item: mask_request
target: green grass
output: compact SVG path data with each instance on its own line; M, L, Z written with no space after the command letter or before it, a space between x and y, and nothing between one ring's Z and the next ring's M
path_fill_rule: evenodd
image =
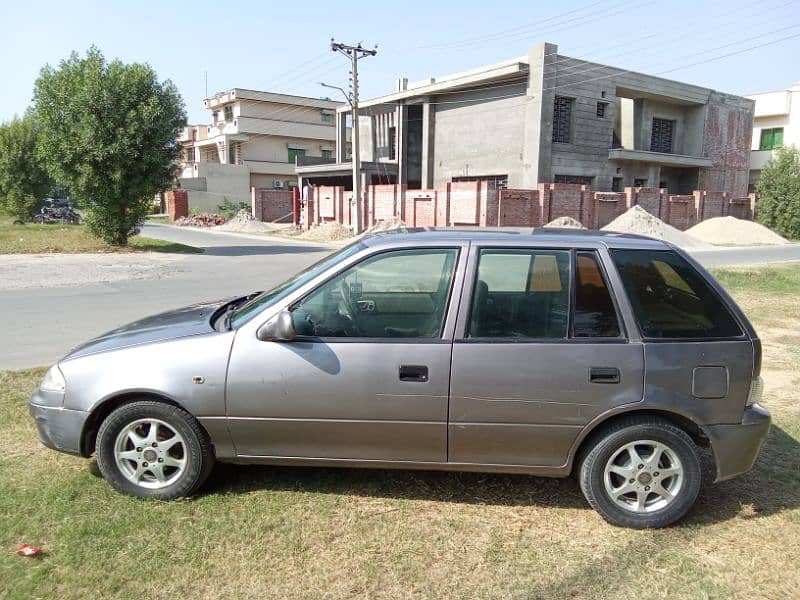
M170 215L160 214L147 215L147 221L157 223L171 223Z
M42 369L0 373L0 597L185 597L341 597L690 598L795 598L800 584L800 414L797 401L800 355L785 352L800 343L800 331L783 327L778 335L764 322L799 320L798 305L772 303L773 296L785 289L783 279L798 276L781 268L752 270L750 277L768 290L756 293L730 286L764 338L768 405L776 423L754 470L741 478L707 486L689 517L673 528L656 531L633 531L610 527L586 505L574 481L499 475L371 470L218 466L200 495L192 499L173 502L141 501L117 494L99 478L93 461L55 453L40 445L26 407L27 396L44 373ZM28 560L11 552L21 542L43 546L45 556Z
M12 218L0 217L0 254L70 253L125 252L201 253L202 249L176 243L139 236L129 237L129 244L125 247L112 246L90 235L83 225L53 224L38 225L30 223L23 225L14 225Z
M711 271L715 278L731 293L741 292L779 294L797 294L800 290L800 264L796 262L767 268L763 267L745 267L729 269L712 269Z

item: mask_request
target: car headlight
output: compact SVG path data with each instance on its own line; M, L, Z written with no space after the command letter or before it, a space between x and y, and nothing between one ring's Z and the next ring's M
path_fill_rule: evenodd
M65 378L57 365L53 365L46 373L43 380L39 386L40 390L54 392L65 392L66 386Z
M758 376L752 379L750 388L746 404L746 408L752 407L753 405L761 402L763 394L764 383L762 377Z

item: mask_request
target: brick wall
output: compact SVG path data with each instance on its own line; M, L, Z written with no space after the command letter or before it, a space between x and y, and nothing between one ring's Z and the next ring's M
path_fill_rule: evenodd
M489 225L527 227L541 227L542 208L538 190L520 189L501 189L498 195L498 213L496 222L490 222Z
M542 212L541 221L544 225L557 218L564 216L568 216L583 223L591 222L591 190L587 185L575 184L546 183L538 186L539 195L541 199Z
M583 224L590 228L599 229L610 223L620 215L628 210L628 196L622 192L595 192L593 195L593 205L591 222Z
M184 189L173 189L166 192L167 213L172 221L182 217L187 217L189 213L188 202L188 191Z
M391 219L400 212L400 205L405 192L406 185L391 184L393 185L375 185L367 187L367 195L370 205L370 213L368 221L371 225L379 221Z
M446 192L449 206L450 222L448 225L480 225L481 213L480 190L476 182L452 182L447 184Z
M256 188L251 188L251 208L253 217L259 221L268 222L291 222L293 217L292 214L292 190L280 190Z
M666 216L664 220L669 224L680 230L685 230L697 223L697 199L692 195L672 195L668 197Z
M729 201L729 195L724 192L712 192L705 190L696 190L694 193L696 204L698 208L698 222L710 218L725 216L727 213L727 208Z
M666 216L667 190L663 188L643 188L625 187L625 193L628 198L628 207L638 205L651 214L662 219Z

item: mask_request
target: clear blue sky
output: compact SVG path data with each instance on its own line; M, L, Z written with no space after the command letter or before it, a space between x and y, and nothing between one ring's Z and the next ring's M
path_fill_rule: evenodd
M34 82L43 64L56 64L74 50L82 53L94 43L108 58L151 63L161 78L174 80L183 95L190 122L208 122L209 116L202 106L207 71L209 93L239 87L314 96L335 94L318 86L318 80L347 87L349 68L345 57L329 52L329 38L371 46L377 43L379 54L360 63L362 99L390 92L401 75L414 80L468 69L526 54L528 45L544 41L558 43L560 53L626 68L685 81L736 94L784 88L800 80L800 3L796 0L678 0L670 3L654 0L563 0L559 2L527 0L360 2L210 2L89 0L84 2L0 0L0 23L4 35L0 55L0 121L22 113L29 104ZM692 64L744 50L740 54L701 64ZM751 50L746 49L792 36L796 37Z

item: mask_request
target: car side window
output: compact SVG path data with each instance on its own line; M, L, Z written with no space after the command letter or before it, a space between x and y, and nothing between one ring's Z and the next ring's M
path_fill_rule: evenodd
M567 334L569 304L570 262L570 252L563 250L506 249L481 249L471 307L468 338L537 338L542 339L565 338Z
M298 335L316 337L399 338L435 338L441 336L458 254L455 248L436 248L391 251L372 256L340 273L312 292L291 309L295 329Z
M738 337L742 335L741 327L710 285L687 261L673 251L615 250L612 255L644 336L650 338L675 338L690 339Z
M572 330L572 336L577 338L596 337L614 338L620 337L621 333L617 312L606 281L595 252L580 252L576 252L575 272L574 312Z

